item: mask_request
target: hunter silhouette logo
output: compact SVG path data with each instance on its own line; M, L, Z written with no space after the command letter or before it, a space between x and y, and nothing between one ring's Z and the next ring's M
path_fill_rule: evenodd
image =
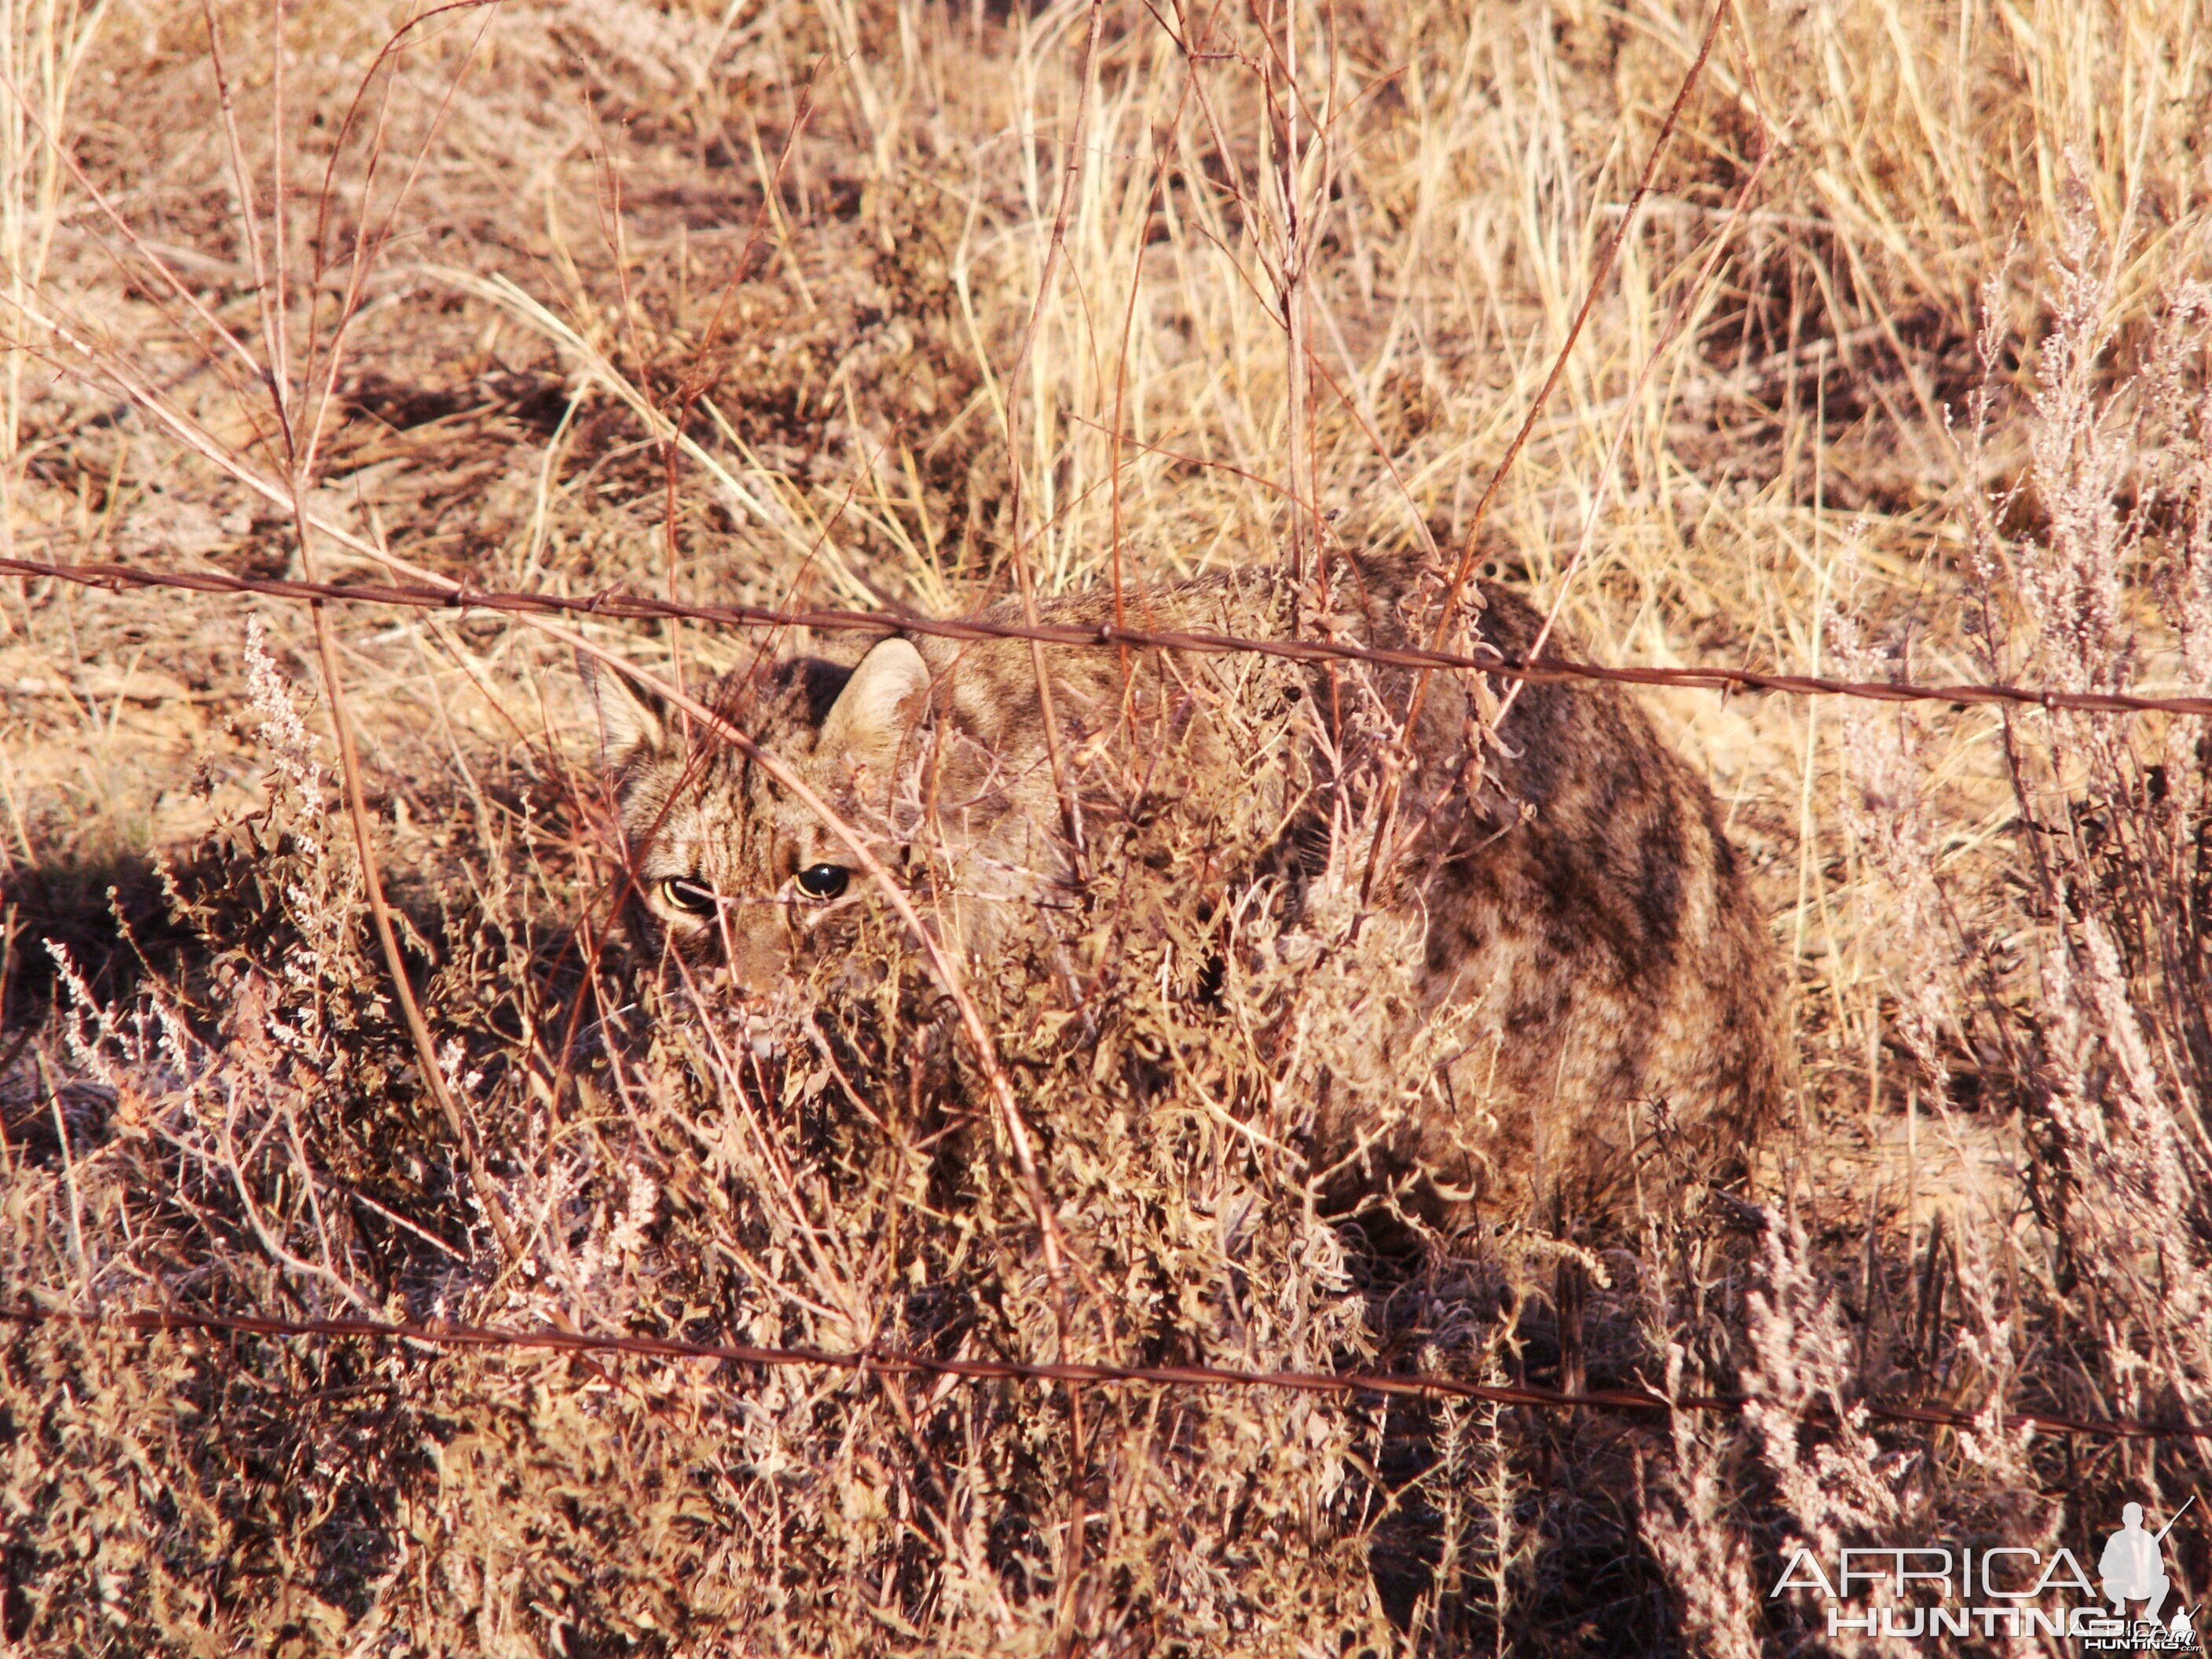
M2155 1533L2147 1529L2142 1504L2129 1503L2096 1559L2097 1579L2094 1583L2073 1551L2062 1547L2046 1556L2038 1549L2011 1546L1951 1548L1938 1545L1842 1548L1831 1567L1803 1547L1794 1550L1769 1599L1790 1591L1816 1591L1825 1601L1828 1635L1850 1632L1908 1642L1950 1637L2074 1638L2085 1653L2200 1653L2191 1607L2160 1618L2177 1586L2166 1570L2162 1545L2178 1521L2195 1504L2193 1497Z
M2131 1502L2124 1508L2122 1528L2109 1537L2100 1559L2100 1585L2113 1617L2126 1626L2126 1603L2139 1601L2144 1604L2128 1635L2085 1642L2085 1650L2104 1650L2134 1646L2157 1651L2193 1651L2197 1646L2190 1609L2177 1610L2169 1624L2160 1626L2160 1614L2172 1584L2164 1568L2161 1547L2167 1534L2195 1500L2193 1495L2155 1535L2144 1529L2142 1505Z
M2114 1614L2124 1616L2124 1603L2131 1601L2145 1601L2140 1618L2155 1623L2170 1588L2170 1580L2163 1570L2160 1546L2172 1522L2154 1536L2143 1530L2142 1505L2131 1502L2124 1508L2122 1529L2112 1535L2100 1556L2100 1571L2103 1590Z

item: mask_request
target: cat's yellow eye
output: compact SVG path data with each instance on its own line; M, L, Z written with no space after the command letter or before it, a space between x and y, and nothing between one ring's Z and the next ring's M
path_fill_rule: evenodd
M683 878L668 878L660 884L661 897L670 908L695 916L708 917L714 915L717 908L716 896L711 888L697 881Z
M835 899L845 891L849 881L849 872L846 867L828 864L818 864L801 871L795 879L801 892L811 897L820 900Z

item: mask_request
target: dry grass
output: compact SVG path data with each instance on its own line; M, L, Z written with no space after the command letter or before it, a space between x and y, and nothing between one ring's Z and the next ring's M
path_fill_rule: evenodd
M502 622L355 613L329 618L379 862L452 1114L435 1097L368 922L314 628L301 612L11 581L0 598L0 790L6 857L0 1301L477 1319L1007 1356L1420 1367L1473 1377L1749 1386L1781 1405L1881 1397L2212 1419L2212 1034L2202 939L2211 749L2186 725L1654 694L1755 864L1797 975L1803 1095L1747 1209L1656 1210L1595 1241L1520 1228L1393 1241L1317 1214L1296 1133L1331 1088L1384 1118L1421 1080L1362 1051L1388 954L1249 941L1273 972L1209 994L1197 848L1170 823L1107 886L1086 998L1013 959L969 987L1018 1085L1059 1224L1110 1293L1066 1311L1004 1130L896 932L779 1069L633 957L609 917L619 884L568 653ZM202 20L143 0L0 3L1 538L23 556L342 575L374 568L308 520L478 584L955 609L1000 594L1249 563L1320 538L1448 552L1544 374L1706 21L1665 4L1267 9L580 2L412 15L398 5L220 9L231 125ZM2122 1500L2212 1505L2203 1442L2129 1446L1844 1427L1813 1447L1784 1418L1650 1425L1283 1398L858 1378L33 1328L0 1345L0 1645L27 1652L1784 1652L1826 1638L1769 1586L1795 1542L2083 1542ZM2205 398L2212 30L2199 5L1868 3L1735 13L1558 392L1480 533L1486 569L1525 583L1601 659L2212 690L2212 427ZM592 638L693 684L755 641L605 626ZM2167 1557L2195 1601L2212 1565L2185 1522ZM1237 833L1236 778L1198 778L1193 794Z

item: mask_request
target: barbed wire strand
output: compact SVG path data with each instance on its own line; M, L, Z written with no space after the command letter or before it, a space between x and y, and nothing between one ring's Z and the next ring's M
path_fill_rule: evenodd
M0 557L0 573L116 592L146 588L420 609L650 620L679 618L721 626L921 634L962 640L1012 639L1080 648L1131 647L1214 654L1251 653L1302 661L1352 660L1405 668L1473 670L1530 683L1595 683L1972 705L2030 706L2081 712L2212 716L2212 698L2077 691L1983 683L1950 685L1850 681L1741 669L1613 667L1547 656L1528 661L1493 652L1464 654L1422 648L1091 625L1008 623L980 618L933 619L894 613L683 604L611 590L585 598L511 591L249 577L221 571L159 572L113 563L68 564ZM702 1358L757 1366L807 1366L963 1378L1200 1387L1276 1387L1301 1392L1444 1397L1545 1409L1743 1411L1756 1397L1696 1394L1672 1398L1644 1389L1569 1391L1387 1373L1259 1372L1212 1366L1138 1366L942 1358L896 1350L833 1351L684 1342L675 1339L347 1320L300 1321L167 1311L113 1315L0 1307L0 1319L20 1323L63 1322L145 1334L168 1331L414 1341L443 1347L620 1353L647 1358ZM2002 1426L2108 1438L2212 1438L2212 1425L2083 1419L2047 1413L2006 1413ZM1877 1421L1986 1432L1990 1419L1954 1408L1860 1402L1852 1408ZM1797 1414L1813 1422L1833 1416L1817 1410Z
M1634 1412L1694 1411L1738 1413L1761 1401L1757 1395L1694 1394L1670 1397L1644 1388L1567 1391L1530 1385L1485 1384L1411 1373L1266 1371L1206 1365L1138 1365L939 1358L894 1348L854 1351L696 1342L674 1338L347 1319L299 1320L173 1310L106 1313L15 1306L0 1308L0 1320L27 1326L60 1324L137 1334L185 1333L412 1342L440 1348L628 1355L639 1358L708 1360L758 1368L809 1368L950 1377L969 1382L1019 1381L1199 1388L1273 1388L1312 1395L1363 1395L1462 1399L1505 1407ZM1859 1401L1848 1409L1875 1421L1982 1432L2031 1428L2048 1432L2112 1439L2212 1438L2212 1425L2087 1419L2043 1412L1978 1413L1951 1407ZM1833 1412L1818 1407L1790 1412L1808 1423L1834 1422Z
M959 640L1024 639L1076 648L1129 647L1212 653L1252 653L1303 661L1356 660L1396 667L1467 669L1534 683L1589 682L1972 705L2003 704L2088 712L2212 716L2212 698L2072 691L1990 684L1930 685L1904 682L1855 682L1737 669L1619 668L1549 657L1524 661L1504 654L1362 646L1346 641L1245 638L1229 635L1045 623L1031 626L975 618L941 619L836 610L783 610L747 605L691 605L611 590L586 598L519 592L251 577L221 571L159 572L113 563L67 564L0 557L0 573L112 591L148 588L411 608L647 620L680 618L716 625L931 635ZM692 1342L667 1338L347 1320L285 1321L259 1316L159 1311L114 1314L0 1307L0 1319L21 1324L62 1323L143 1334L182 1332L410 1341L441 1347L626 1354L646 1358L708 1359L758 1367L812 1367L989 1380L1283 1389L1304 1393L1452 1398L1540 1409L1742 1412L1756 1396L1711 1395L1668 1396L1646 1389L1560 1390L1392 1373L1259 1371L1202 1365L1134 1366L938 1358L898 1350L832 1351ZM2106 1438L2212 1438L2212 1425L2089 1419L2034 1412L2003 1413L2002 1426ZM1876 1421L1987 1432L1991 1419L1959 1409L1867 1401L1852 1407ZM1807 1421L1833 1420L1831 1412L1798 1412Z
M1551 655L1528 659L1488 651L1463 654L1416 647L1376 647L1338 641L1250 638L1219 633L1147 630L1108 624L1026 624L977 618L931 618L902 613L683 604L611 589L586 598L512 591L362 582L335 584L208 571L160 572L113 563L64 564L0 557L0 574L54 580L98 589L158 588L313 602L342 602L408 608L596 617L621 620L684 619L720 626L926 635L958 640L1014 640L1080 648L1131 647L1210 654L1250 653L1301 661L1350 660L1401 668L1471 670L1528 683L1593 683L1973 706L2003 705L2076 712L2212 717L2212 697L2077 690L1986 683L1933 684L1904 681L1850 681L1740 668L1609 666Z

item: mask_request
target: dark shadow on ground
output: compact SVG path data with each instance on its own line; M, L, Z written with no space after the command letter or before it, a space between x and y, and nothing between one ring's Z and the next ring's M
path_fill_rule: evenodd
M62 956L99 1006L112 1006L129 999L149 969L166 976L179 972L201 945L191 929L173 915L153 860L134 855L87 861L64 860L41 865L20 865L0 878L0 915L5 915L5 979L0 988L0 1030L9 1042L46 1021L62 992Z

